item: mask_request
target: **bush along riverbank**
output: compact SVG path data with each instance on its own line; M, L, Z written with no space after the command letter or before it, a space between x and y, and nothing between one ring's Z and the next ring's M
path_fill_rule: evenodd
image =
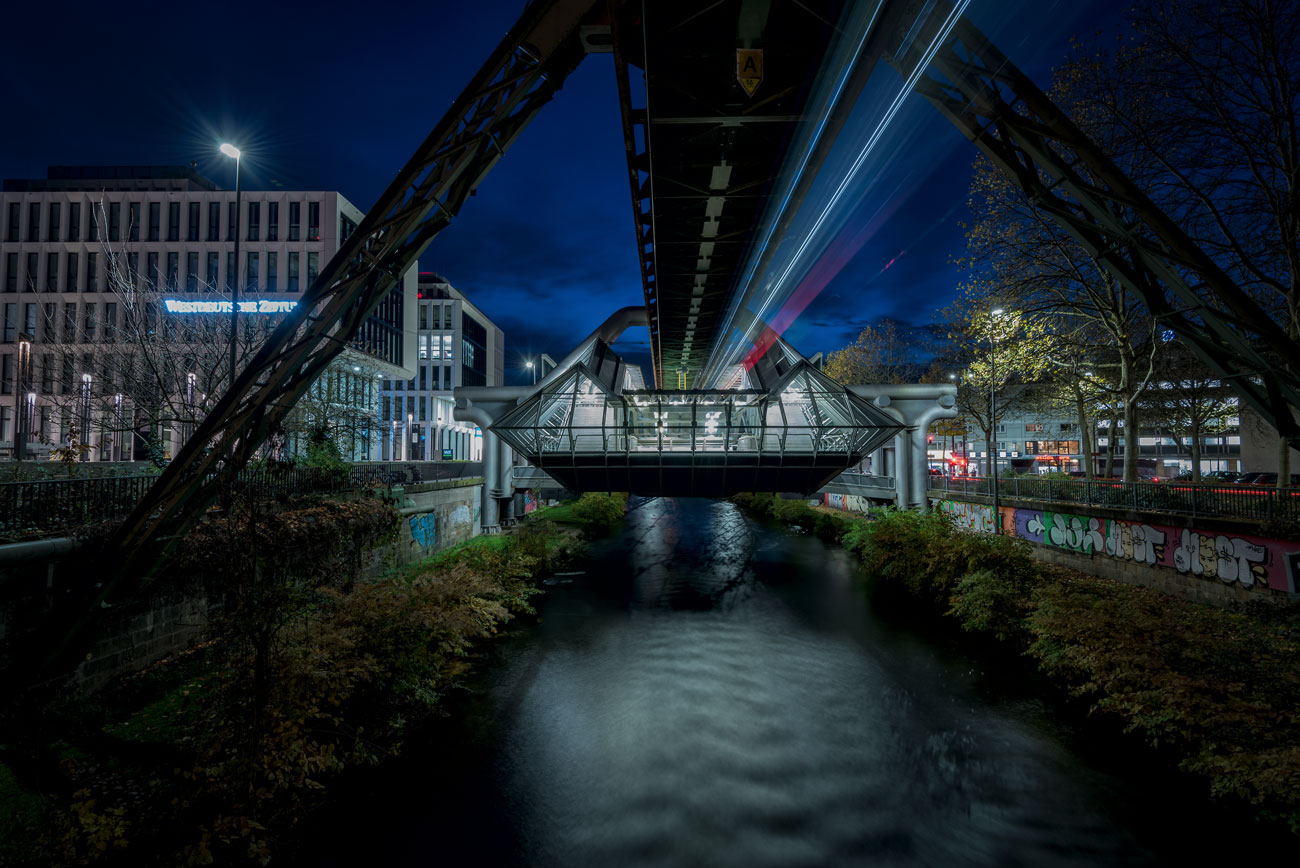
M624 498L599 495L535 516L511 533L479 537L376 579L356 580L364 553L394 538L399 514L379 499L317 504L268 514L239 514L201 526L188 537L170 574L220 569L223 615L212 624L208 640L88 697L62 697L25 716L7 715L0 749L0 865L134 865L269 864L291 839L295 825L320 802L327 787L347 768L373 765L399 755L410 728L431 716L472 664L476 647L516 616L531 613L537 580L583 556L585 537L606 533L622 516Z
M876 591L1028 657L1048 679L1087 703L1091 714L1107 717L1206 782L1207 794L1226 804L1246 805L1261 819L1281 822L1300 835L1300 606L1263 605L1239 612L1181 600L1162 593L1039 563L1022 540L960 531L941 513L884 511L867 519L844 517L830 524L803 501L776 501L761 494L735 498L744 509L832 537L857 554Z

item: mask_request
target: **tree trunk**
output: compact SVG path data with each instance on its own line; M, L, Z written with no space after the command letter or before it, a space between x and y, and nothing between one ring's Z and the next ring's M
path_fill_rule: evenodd
M1117 446L1119 429L1119 418L1118 414L1112 412L1110 423L1105 465L1105 478L1114 478L1114 459Z
M1123 413L1124 425L1123 482L1137 482L1137 475L1139 451L1138 422L1138 410L1137 401L1130 396L1125 400Z
M1081 395L1076 395L1076 408L1080 432L1080 448L1083 472L1086 478L1090 479L1094 476L1093 467L1092 444L1092 433L1089 428L1089 421L1086 409L1086 403Z
M1194 409L1191 430L1190 454L1192 463L1192 482L1202 482L1201 457L1202 448L1201 437L1201 427Z

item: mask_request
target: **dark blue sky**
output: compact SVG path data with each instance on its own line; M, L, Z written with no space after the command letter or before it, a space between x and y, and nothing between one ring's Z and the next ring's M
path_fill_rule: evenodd
M7 129L0 152L0 177L42 177L46 166L58 164L187 164L192 160L218 184L233 186L231 163L216 152L216 143L229 139L245 148L245 185L337 190L367 210L525 6L522 1L426 2L368 4L239 2L220 5L161 3L29 3L6 11L6 74L0 84ZM444 273L506 331L509 377L523 379L522 356L543 351L558 359L615 308L642 302L611 57L597 54L586 60L420 261L421 269ZM952 298L958 278L950 260L962 250L960 228L974 148L922 105L908 111L912 136L887 167L907 193L890 202L864 201L863 214L888 206L893 213L786 334L807 355L849 343L862 324L886 315L921 324ZM1070 36L1121 31L1120 0L975 0L968 14L1041 85L1069 50ZM645 346L639 334L621 350L638 357Z

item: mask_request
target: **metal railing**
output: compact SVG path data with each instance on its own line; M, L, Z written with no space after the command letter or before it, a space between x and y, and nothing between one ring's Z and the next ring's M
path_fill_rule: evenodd
M998 496L1009 499L1020 499L1212 517L1225 517L1259 520L1300 520L1300 488L1279 489L1274 487L1217 483L1161 482L1125 482L1109 479L1054 479L1049 477L1015 476L998 478ZM991 480L985 477L944 477L931 477L930 490L992 496Z
M154 474L117 477L73 478L0 483L0 542L64 533L91 523L125 517L157 478ZM350 465L346 475L313 468L258 468L241 471L234 486L235 495L271 500L310 494L333 493L378 485L386 486L483 476L482 462L378 462Z

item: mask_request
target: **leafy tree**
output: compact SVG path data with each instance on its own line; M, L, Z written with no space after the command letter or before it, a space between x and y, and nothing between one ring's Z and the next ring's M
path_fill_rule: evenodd
M828 355L823 372L844 385L915 382L918 374L917 365L912 361L919 346L918 338L912 330L891 319L885 318L863 328L853 343Z
M1204 436L1228 430L1238 424L1239 402L1224 383L1177 341L1171 341L1160 355L1160 381L1149 394L1147 415L1171 437L1182 451L1189 451L1192 463L1192 480L1201 481L1201 449Z

